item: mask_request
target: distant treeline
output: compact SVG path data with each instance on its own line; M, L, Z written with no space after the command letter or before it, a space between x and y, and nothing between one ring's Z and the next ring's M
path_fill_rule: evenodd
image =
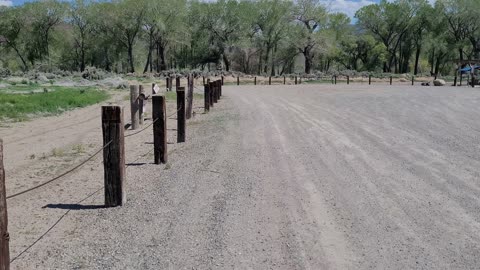
M0 68L16 71L25 71L33 69L59 69L73 71L82 71L89 66L120 73L158 72L169 69L218 69L254 74L277 75L296 72L309 74L314 71L347 70L399 73L451 73L454 69L453 59L463 59L480 58L480 0L437 0L433 6L426 0L398 0L391 2L383 0L378 4L363 7L355 14L355 25L346 14L329 11L321 0L299 0L295 1L273 0L220 0L216 1L178 0L129 0L95 1L79 0L72 2L45 0L12 7L0 7Z

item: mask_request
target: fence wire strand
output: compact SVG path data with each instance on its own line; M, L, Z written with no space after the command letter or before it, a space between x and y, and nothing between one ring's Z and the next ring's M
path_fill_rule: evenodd
M60 217L53 225L49 227L49 229L38 238L30 245L21 252L10 261L10 263L12 263L19 258L29 250L41 240L51 231L69 214L72 210L73 209L69 209L62 215ZM90 194L86 197L76 203L77 204L79 204L85 201L104 189L104 187L101 187L101 188Z
M55 181L67 175L81 167L96 156L103 150L110 145L113 141L110 141L92 155L87 159L78 165L71 169L52 179L34 187L28 189L9 196L5 199L9 199L14 198L42 187Z
M138 134L141 133L146 130L151 126L157 121L160 119L158 118L156 119L151 123L141 130L137 132L130 134L124 136L125 138L133 136Z

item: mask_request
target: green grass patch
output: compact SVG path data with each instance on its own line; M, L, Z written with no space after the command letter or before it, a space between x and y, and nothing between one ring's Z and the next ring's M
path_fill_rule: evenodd
M19 84L11 85L7 87L3 88L0 88L0 93L6 93L4 92L10 93L14 93L18 92L22 93L26 93L34 91L39 91L43 90L44 87L41 86L37 83L31 82L27 84ZM50 89L54 90L56 88L60 88L58 87L50 87L49 85L48 89Z
M23 121L27 120L33 115L54 115L72 109L85 107L108 99L109 95L104 91L95 90L90 88L75 88L55 87L54 91L45 93L15 94L9 94L0 92L0 121L12 120L17 121Z

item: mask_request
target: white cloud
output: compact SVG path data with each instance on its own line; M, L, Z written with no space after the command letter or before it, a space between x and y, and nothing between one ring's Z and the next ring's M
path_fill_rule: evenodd
M371 0L322 0L327 8L332 12L341 12L346 14L350 17L353 18L357 10L358 10L364 6L370 5L372 4L376 4L376 2Z
M14 3L10 0L0 0L0 6L12 6L13 4Z

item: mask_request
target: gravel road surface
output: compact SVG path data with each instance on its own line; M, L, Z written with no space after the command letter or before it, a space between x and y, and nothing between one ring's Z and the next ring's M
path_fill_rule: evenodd
M140 160L127 169L128 204L122 208L104 209L97 207L103 203L102 193L78 205L68 205L54 197L42 197L42 203L57 204L41 210L58 215L72 208L71 213L43 239L12 265L13 269L479 269L480 260L480 89L399 86L321 85L296 86L233 86L224 88L224 97L207 116L199 114L188 124L187 143L172 146L169 165L156 166L151 164L152 156L139 156ZM135 139L141 150L129 149L141 153L150 148L151 134ZM98 181L102 181L101 168L94 168L90 174ZM65 187L56 187L48 192L75 192ZM21 217L16 217L11 223L20 222ZM14 250L19 251L23 245L17 245Z

